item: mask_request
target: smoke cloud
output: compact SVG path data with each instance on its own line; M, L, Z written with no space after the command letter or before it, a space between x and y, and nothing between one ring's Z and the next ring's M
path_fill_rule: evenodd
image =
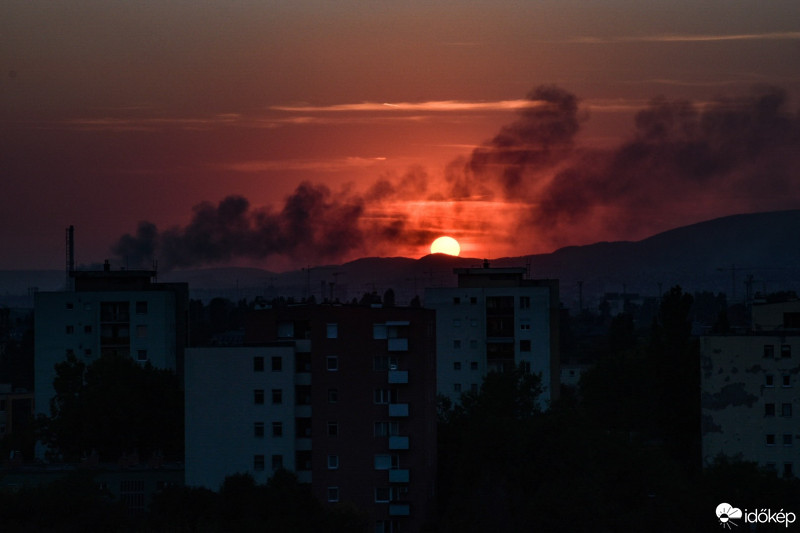
M206 202L195 207L189 224L161 231L151 222L142 222L135 233L121 236L112 251L132 265L147 265L157 258L162 269L231 262L240 258L263 259L280 256L303 264L350 259L365 253L373 255L429 244L449 223L452 231L497 242L512 242L520 254L601 240L638 238L679 225L738 212L796 208L800 199L800 114L791 111L785 92L776 88L762 88L747 96L703 103L657 98L636 114L631 135L612 149L595 149L580 145L580 133L588 114L576 96L555 86L543 86L526 96L532 104L519 110L516 119L466 157L452 162L440 176L432 176L423 168L411 168L402 176L383 176L360 193L348 189L336 192L321 184L301 183L278 210L254 207L242 196L230 196L215 204Z

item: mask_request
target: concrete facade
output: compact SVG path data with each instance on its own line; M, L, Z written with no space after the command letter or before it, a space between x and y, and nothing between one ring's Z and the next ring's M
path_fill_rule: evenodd
M753 330L745 334L705 336L701 338L702 426L702 453L704 462L712 461L717 455L736 456L776 470L780 474L797 477L800 467L800 330L793 326L792 316L800 310L800 302L753 305Z
M541 375L543 391L541 398L542 405L546 406L558 398L560 386L558 335L559 305L558 280L525 280L525 268L491 268L487 265L483 268L455 269L459 286L450 288L428 288L425 293L425 307L436 310L437 334L437 391L455 402L459 402L462 393L479 390L485 374L523 365L527 371Z

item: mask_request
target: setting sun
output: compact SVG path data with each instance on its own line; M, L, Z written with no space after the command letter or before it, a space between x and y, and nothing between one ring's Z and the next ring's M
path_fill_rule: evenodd
M461 249L459 243L454 238L447 236L442 236L433 241L430 249L432 253L441 253L454 256L459 256Z

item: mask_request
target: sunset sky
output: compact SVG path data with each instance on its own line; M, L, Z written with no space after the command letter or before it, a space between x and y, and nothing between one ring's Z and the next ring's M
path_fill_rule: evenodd
M800 208L800 4L797 0L413 1L149 1L141 2L4 0L0 14L0 269L64 268L66 226L75 225L78 263L114 262L132 267L158 260L161 269L238 264L277 270L371 256L423 256L436 236L449 235L460 241L462 255L481 258L548 252L562 246L606 240L638 240L659 231L728 214Z

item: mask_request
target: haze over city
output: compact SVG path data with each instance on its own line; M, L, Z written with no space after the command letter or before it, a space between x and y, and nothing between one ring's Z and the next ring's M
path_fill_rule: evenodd
M77 226L78 262L95 263L107 258L132 266L158 264L164 269L236 264L277 270L371 256L423 256L433 240L444 234L457 239L463 256L491 258L553 251L558 247L599 241L640 239L667 229L729 214L798 208L800 192L796 171L800 162L800 6L795 2L612 2L413 2L400 5L341 2L148 3L140 5L87 1L59 4L13 1L5 3L0 21L0 101L3 182L0 269L64 267L64 227Z

